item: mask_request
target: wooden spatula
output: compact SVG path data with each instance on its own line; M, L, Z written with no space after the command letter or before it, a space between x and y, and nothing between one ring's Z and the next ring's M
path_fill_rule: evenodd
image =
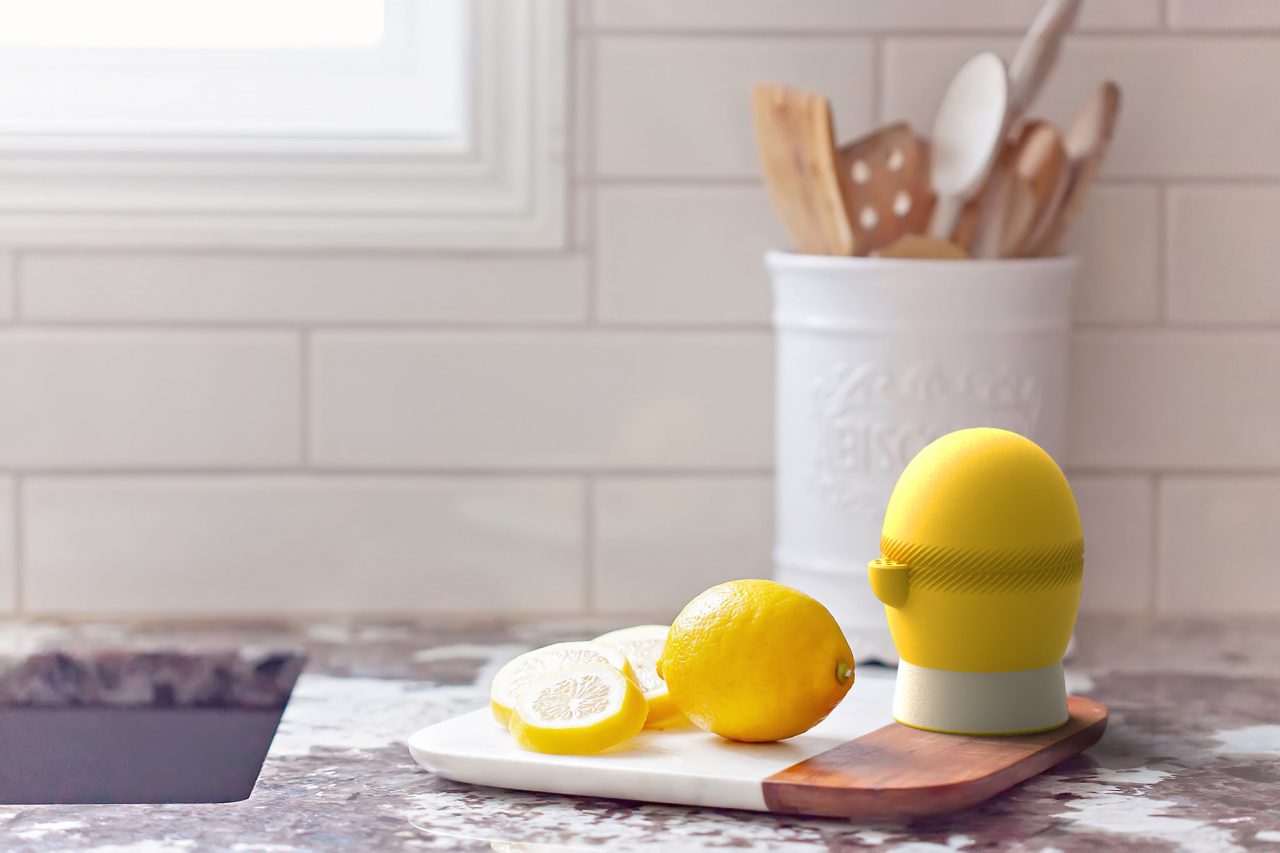
M757 142L771 199L798 252L829 255L853 255L855 250L855 241L844 199L851 190L847 185L851 179L840 163L836 150L829 102L823 96L776 84L758 84L753 91L753 114Z
M928 145L905 123L897 123L883 128L841 147L838 154L847 179L842 186L858 255L867 255L891 244L906 234L918 234L928 227L934 200L929 178Z
M1114 132L1118 117L1121 99L1121 91L1115 82L1109 81L1100 86L1079 110L1066 134L1065 147L1070 162L1068 183L1063 199L1034 247L1034 254L1051 255L1057 252L1063 239L1083 208L1086 197L1100 170Z

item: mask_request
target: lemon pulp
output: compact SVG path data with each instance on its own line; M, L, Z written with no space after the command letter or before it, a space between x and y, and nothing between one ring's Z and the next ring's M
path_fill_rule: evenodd
M614 667L604 664L590 664L548 674L528 684L513 708L509 728L517 743L523 748L543 753L566 754L587 754L605 750L635 735L644 726L647 710L644 695L634 681Z
M589 664L599 664L611 667L629 678L634 678L634 672L624 653L613 646L587 641L579 641L553 644L522 654L506 664L495 675L490 690L490 706L496 720L503 726L508 726L514 706L525 689L531 684L546 675Z
M642 625L607 633L595 638L593 642L609 645L622 651L633 668L637 684L643 693L647 703L648 711L645 724L645 728L665 728L679 725L685 719L671 696L665 680L658 673L657 664L669 631L668 625Z

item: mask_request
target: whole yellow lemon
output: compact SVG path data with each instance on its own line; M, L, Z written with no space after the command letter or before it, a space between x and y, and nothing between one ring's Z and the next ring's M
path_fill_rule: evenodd
M670 627L661 658L661 673L676 705L695 725L729 739L750 742L776 741L800 734L822 721L843 698L853 683L854 659L847 641L830 612L818 601L794 589L766 580L737 580L714 586L689 602Z

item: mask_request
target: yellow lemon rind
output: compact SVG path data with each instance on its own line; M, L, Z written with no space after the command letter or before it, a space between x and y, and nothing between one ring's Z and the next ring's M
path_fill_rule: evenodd
M670 695L669 690L664 689L656 694L646 694L648 709L644 728L649 729L666 729L680 727L689 722Z
M695 597L672 623L658 668L676 705L698 727L734 741L763 742L782 740L805 732L825 718L846 696L854 681L855 661L847 641L831 613L812 597L769 580L741 580L718 585Z
M633 679L610 667L602 665L588 665L550 674L530 685L512 711L509 729L517 744L524 749L545 754L589 754L601 752L623 742L641 731L647 715L647 702ZM614 688L622 691L622 699L614 712L602 718L579 725L544 725L539 722L530 704L540 689L573 674L596 672L607 678L616 678Z
M595 637L592 641L614 646L624 653L638 674L645 668L653 669L653 674L661 682L661 675L656 668L670 626L658 624L645 624L617 630ZM655 729L673 728L686 724L687 720L671 698L667 686L663 683L644 691L649 710L644 728ZM644 659L633 659L636 645L646 643L657 643L657 653L651 663L647 654ZM644 679L636 677L637 682L643 687Z

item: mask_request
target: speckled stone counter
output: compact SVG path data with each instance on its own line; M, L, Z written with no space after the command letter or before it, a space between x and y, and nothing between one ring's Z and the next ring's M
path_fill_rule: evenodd
M455 784L420 769L410 761L403 741L416 728L483 705L491 672L509 657L538 643L593 635L609 623L472 624L390 623L231 626L15 625L0 627L0 655L64 647L165 649L194 647L305 648L310 654L256 787L248 801L219 805L131 806L0 806L0 848L7 851L79 849L109 851L216 850L256 851L434 849L491 850L652 850L741 849L796 851L878 849L927 850L1280 850L1280 623L1149 624L1132 620L1093 620L1082 623L1071 668L1077 689L1108 704L1113 714L1107 734L1097 747L975 810L942 820L910 825L876 825L498 791Z

